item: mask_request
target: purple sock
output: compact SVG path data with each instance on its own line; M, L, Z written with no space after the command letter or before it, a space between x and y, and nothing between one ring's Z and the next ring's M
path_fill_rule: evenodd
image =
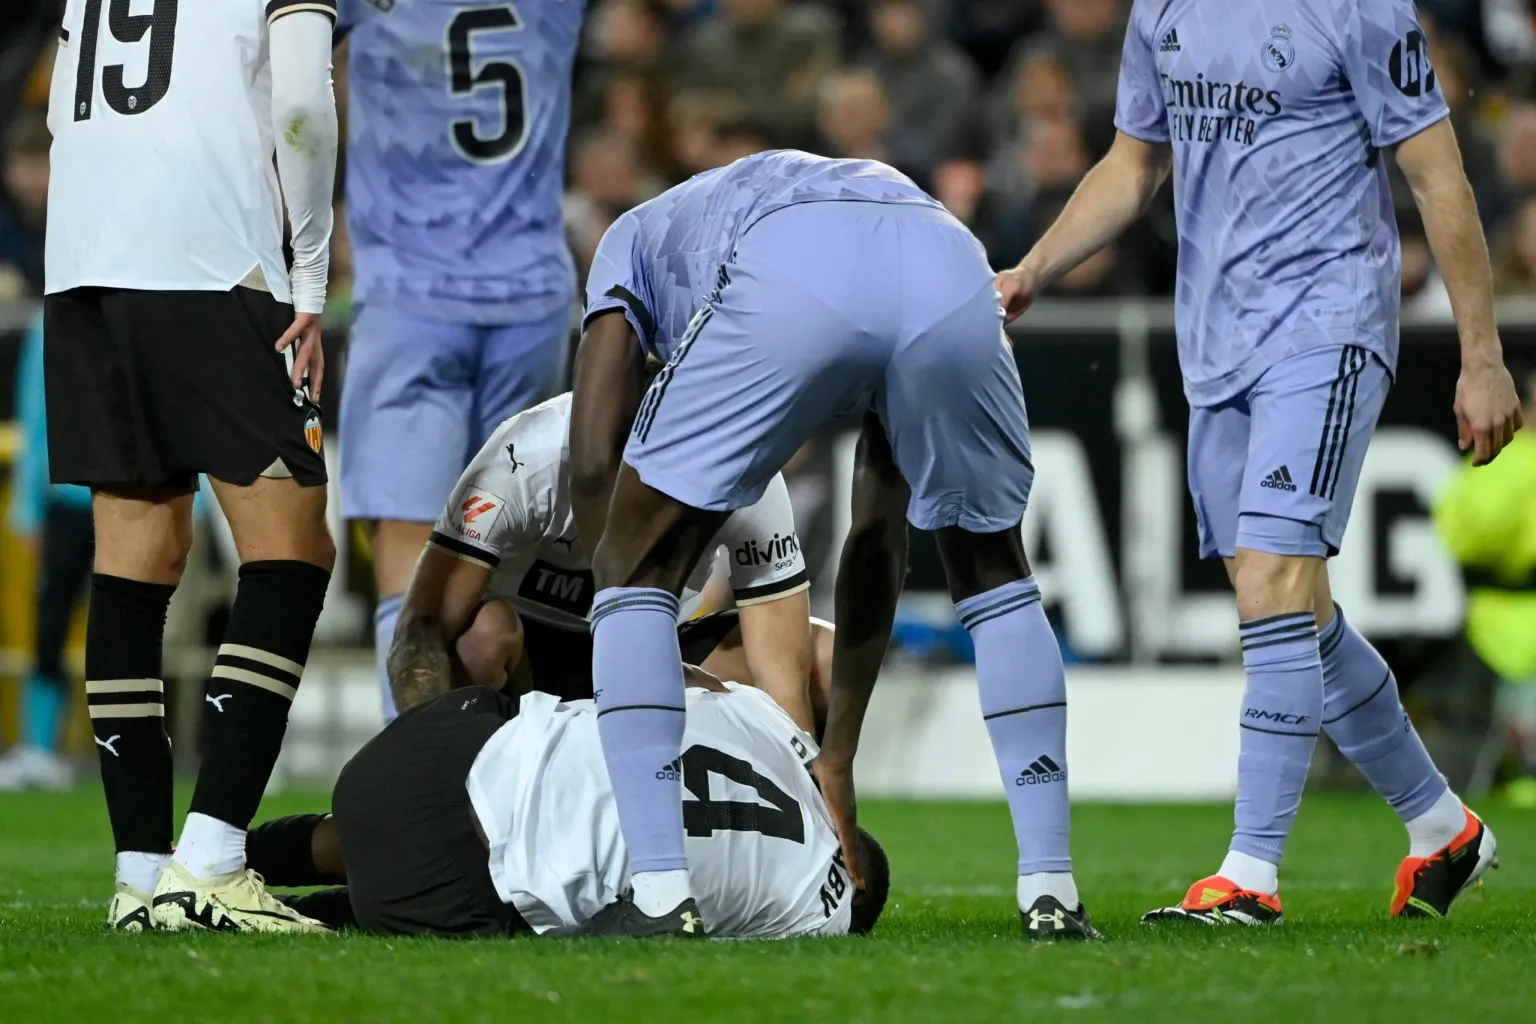
M589 618L594 638L593 674L600 740L614 793L622 832L628 850L631 873L687 869L683 827L681 774L675 765L681 754L685 723L685 690L676 628L679 600L674 594L655 588L609 588L596 593Z
M1314 615L1300 611L1241 622L1240 630L1247 683L1240 720L1240 758L1232 850L1278 865L1301 800L1320 723L1323 701L1322 670Z
M1335 604L1333 620L1319 634L1324 690L1323 729L1405 822L1417 818L1435 804L1448 787L1428 753L1400 701L1398 688L1393 674L1375 648L1347 623L1341 609Z
M1066 745L1066 690L1060 649L1042 606L1038 588L1032 576L956 603L956 611L974 641L981 707L1008 800L1018 845L1020 874L1071 871Z

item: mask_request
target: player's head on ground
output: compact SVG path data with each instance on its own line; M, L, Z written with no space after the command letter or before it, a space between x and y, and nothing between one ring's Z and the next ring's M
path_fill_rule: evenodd
M882 913L889 894L890 879L888 858L879 843L864 828L859 828L856 841L857 852L865 883L864 887L855 891L850 924L850 934L868 934L874 927Z

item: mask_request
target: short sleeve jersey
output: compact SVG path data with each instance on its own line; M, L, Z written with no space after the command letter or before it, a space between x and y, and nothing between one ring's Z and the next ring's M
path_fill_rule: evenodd
M499 427L464 472L431 535L431 544L493 571L489 593L512 602L520 613L548 625L585 631L594 591L590 560L578 537L570 499L568 446L571 398L567 393L508 419ZM730 584L739 606L775 600L809 588L808 574L795 529L793 514L783 476L776 475L758 503L732 513L693 573L684 592L680 615L685 621L700 607L704 587L722 547L730 565Z
M1192 405L1214 405L1245 391L1267 367L1298 351L1356 344L1374 353L1395 372L1402 259L1382 149L1389 149L1449 116L1411 0L1281 0L1260 4L1222 0L1135 0L1123 50L1116 119L1118 130L1149 143L1172 143L1179 242L1175 322L1186 392Z
M764 692L728 683L729 693L689 689L682 757L657 769L680 776L691 886L711 935L725 937L771 939L848 932L853 896L830 817L808 767L817 746ZM560 703L551 694L533 693L522 698L518 716L501 728L476 757L466 787L490 845L490 873L498 892L537 931L585 922L629 887L628 861L591 701Z
M586 318L617 310L625 314L648 354L667 361L700 304L721 286L721 266L731 257L741 236L760 219L787 206L826 201L856 201L940 207L939 203L894 168L874 161L830 159L792 150L760 153L695 176L623 215L610 227L599 244L587 282Z
M290 300L288 269L283 254L283 205L274 163L268 25L290 15L335 19L336 0L203 0L193 3L125 3L102 0L67 0L50 87L48 123L53 137L45 254L45 290L50 294L84 286L170 291L224 291L248 280L260 280L278 301Z

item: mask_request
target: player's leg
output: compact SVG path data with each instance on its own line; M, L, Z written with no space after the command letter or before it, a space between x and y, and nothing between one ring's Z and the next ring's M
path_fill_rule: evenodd
M855 295L862 279L881 277L865 256L879 255L868 238L824 211L795 206L766 218L742 239L735 259L719 272L720 290L695 316L686 334L642 402L612 497L606 531L592 559L597 591L591 613L600 735L635 876L635 906L648 920L635 928L682 930L655 919L692 905L687 886L680 785L675 773L659 771L680 755L684 723L684 688L676 623L681 589L729 511L758 501L771 478L814 430L840 411L859 406L889 361L890 343L856 327L823 296ZM869 204L811 204L826 208Z
M1012 816L1018 847L1017 902L1026 935L1032 938L1097 938L1077 892L1070 860L1065 678L1060 652L1027 562L1019 529L1033 477L1024 400L1012 350L1001 335L999 311L986 266L966 233L920 225L908 229L915 252L908 265L910 314L930 321L892 360L877 406L897 465L912 489L908 517L915 527L934 530L958 616L974 640L981 706ZM969 278L945 278L968 267ZM924 310L923 296L937 308Z
M81 289L49 296L45 303L45 375L48 406L71 411L47 419L52 480L93 486L95 555L86 638L86 692L116 853L116 892L108 916L109 925L127 930L149 929L151 896L172 849L172 757L165 725L161 661L165 616L192 542L191 497L188 480L173 481L152 442L150 425L128 382L136 367L104 308L105 290ZM79 402L80 394L94 395L93 402Z
M474 448L471 428L477 355L477 328L418 319L371 305L358 310L350 336L340 414L341 487L343 511L348 520L370 523L377 595L374 635L377 668L386 720L394 718L386 665L404 594L417 561L444 504Z

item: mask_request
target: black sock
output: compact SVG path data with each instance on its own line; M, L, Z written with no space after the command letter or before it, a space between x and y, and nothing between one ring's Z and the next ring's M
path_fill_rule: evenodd
M247 562L240 567L238 588L225 635L206 692L203 711L202 762L190 809L241 829L247 828L257 809L281 748L291 703L295 695L331 575L326 570L307 562L288 560Z
M326 818L325 814L300 814L265 822L249 831L246 841L246 865L262 875L269 884L295 887L331 884L332 879L323 876L315 864L312 850L315 828Z
M173 784L172 755L164 718L164 685L162 679L162 649L166 612L175 587L100 574L92 575L86 639L86 691L116 852L167 853L171 852Z

